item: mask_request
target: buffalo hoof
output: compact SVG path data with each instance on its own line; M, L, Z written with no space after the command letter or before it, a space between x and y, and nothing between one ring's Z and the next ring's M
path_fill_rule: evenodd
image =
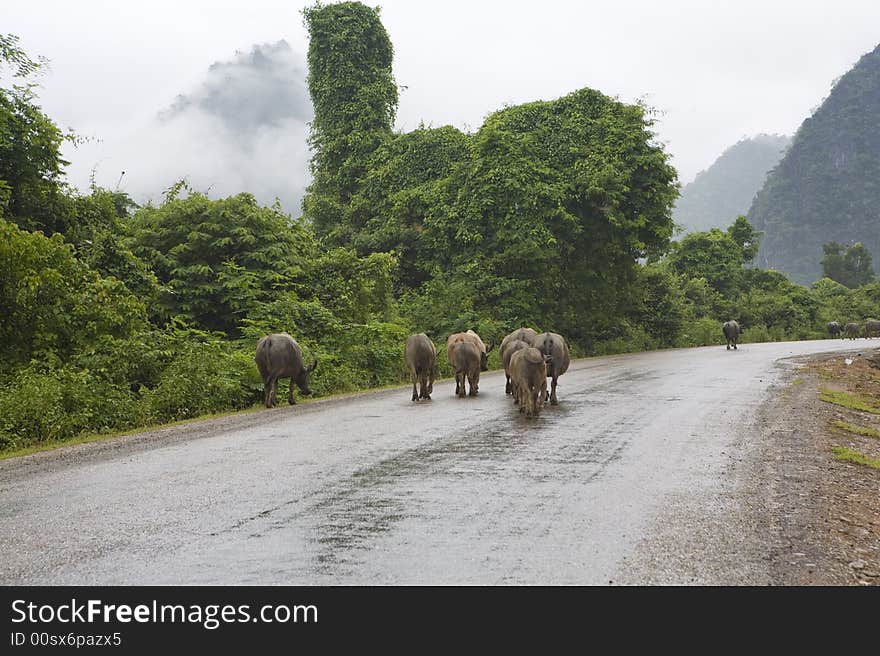
M295 399L291 398L289 400L289 404L292 405L296 405L297 403Z
M734 350L738 350L736 345L734 345L733 348Z
M730 350L730 345L728 344L726 348L726 350Z
M558 405L558 399L555 397L551 397L550 400L550 404L556 406L554 405Z
M411 401L415 402L418 401L419 397L417 394L413 394L411 400Z
M426 394L421 397L425 400L431 400L431 396L428 394Z

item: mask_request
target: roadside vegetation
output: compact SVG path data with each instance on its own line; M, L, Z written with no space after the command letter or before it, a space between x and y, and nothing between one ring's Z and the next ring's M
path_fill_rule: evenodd
M89 434L115 432L249 407L261 402L263 387L253 360L256 341L268 332L288 331L319 364L311 383L316 396L388 385L403 380L403 345L409 333L426 331L439 347L449 333L470 328L494 341L521 324L565 334L576 356L722 343L721 322L734 317L745 327L742 343L824 337L826 322L860 320L878 314L880 283L873 280L852 288L824 278L807 288L793 283L781 273L751 268L761 237L743 217L726 217L730 227L691 234L674 243L671 209L678 192L677 174L652 131L654 113L643 105L628 105L592 89L577 90L559 99L501 108L471 134L446 126L401 133L392 130L398 95L391 67L393 47L375 9L352 2L309 8L303 13L310 36L310 90L314 106L312 180L300 215L290 216L278 205L263 207L247 192L218 200L180 180L164 190L161 203L138 206L124 190L75 190L65 182L62 145L78 138L61 130L39 107L35 80L47 63L30 57L12 34L0 36L0 452L62 441ZM450 374L440 347L440 375ZM498 367L497 349L489 363Z

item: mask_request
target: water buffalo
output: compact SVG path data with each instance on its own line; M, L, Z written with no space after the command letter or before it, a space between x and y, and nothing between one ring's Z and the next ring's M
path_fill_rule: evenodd
M866 321L864 329L864 334L865 338L880 337L880 321L876 320L870 319Z
M406 365L411 377L413 385L412 401L423 399L430 400L432 391L435 374L436 350L435 346L425 333L419 333L409 337L406 342L404 352ZM417 393L417 381L421 385Z
M533 328L523 327L513 331L503 339L499 348L499 352L503 364L505 361L505 351L508 345L515 341L525 342L527 345L531 345L532 340L537 336L537 332ZM508 376L505 390L506 394L511 394L511 389L510 380ZM509 355L506 360L509 361Z
M550 404L555 405L559 404L556 392L558 377L566 372L570 363L570 353L568 345L563 337L556 333L546 332L538 335L532 340L532 345L550 358L547 364L547 376L552 378L551 389L549 396Z
M514 353L522 349L529 348L531 343L517 339L515 339L503 344L501 351L501 358L505 371L506 381L505 394L512 394L513 388L511 380L510 367L511 358ZM519 402L515 397L515 402Z
M481 366L481 353L478 346L471 340L462 340L452 344L450 361L455 375L456 383L456 395L463 399L466 395L467 389L465 384L466 380L470 385L469 395L474 396L478 395Z
M855 339L858 337L860 331L860 327L858 323L854 322L848 322L844 327L844 333L846 338Z
M741 328L737 321L733 320L723 323L722 330L727 342L727 350L730 350L732 344L734 350L737 350L737 342L742 332Z
M827 324L827 328L828 332L833 339L839 337L843 329L840 323L836 321L832 321Z
M299 387L303 395L309 395L313 392L309 387L309 374L314 371L317 365L316 357L311 367L305 367L301 347L287 332L270 334L260 339L257 345L255 359L259 371L264 385L264 401L267 408L275 407L277 400L278 378L290 378L290 385L288 401L292 405L296 403L294 396L295 385Z
M476 345L480 353L480 367L481 371L488 371L488 354L494 346L491 341L487 347L486 345L477 333L472 330L465 332L455 333L449 336L447 343L447 358L450 363L452 362L452 350L454 345L461 341L470 341Z
M545 355L537 348L527 346L511 353L509 365L515 403L519 403L519 412L525 412L528 417L537 417L542 409L546 399L547 389L547 366L550 356Z

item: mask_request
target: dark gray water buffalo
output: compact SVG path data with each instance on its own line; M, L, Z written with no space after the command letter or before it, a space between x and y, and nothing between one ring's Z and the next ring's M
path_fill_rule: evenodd
M848 322L844 327L844 333L846 338L855 339L859 336L860 328L859 324L855 322Z
M836 321L832 321L827 324L827 330L831 337L835 338L839 337L843 329L840 323Z
M501 359L504 367L506 378L505 394L509 394L513 393L513 388L510 371L510 363L512 355L517 351L531 347L530 343L519 339L515 339L503 344L501 351ZM515 402L519 401L515 397Z
M880 337L880 321L871 319L866 321L864 331L864 336L867 338L876 337Z
M447 343L447 358L450 363L452 362L452 349L455 344L462 341L470 341L476 345L480 353L480 367L481 371L488 371L488 353L492 350L493 346L492 342L487 346L476 332L469 330L465 332L455 333L449 336Z
M528 417L537 417L542 409L546 399L547 389L547 364L550 356L545 355L537 348L527 346L511 353L509 365L515 403L519 402L519 412L525 412Z
M454 343L451 348L450 363L454 371L456 383L456 395L462 398L468 393L465 383L469 383L470 388L469 395L474 396L478 395L481 366L481 353L478 346L471 340L462 340Z
M742 332L741 328L737 321L733 320L723 323L722 330L727 342L727 350L730 350L732 344L734 350L737 350L737 342Z
M532 341L532 346L540 350L544 355L549 356L549 361L547 365L547 376L552 378L549 400L552 405L558 405L558 400L556 392L558 377L566 372L570 363L570 353L568 345L561 335L551 332L547 332L537 335Z
M423 399L430 400L435 376L436 350L435 346L425 333L419 333L409 337L406 342L404 352L406 365L411 377L413 385L412 401ZM417 381L420 387L417 393Z
M257 346L255 360L264 385L264 400L267 408L275 407L277 400L278 378L290 378L290 387L288 400L291 405L295 404L294 391L295 385L299 387L303 395L309 395L313 392L309 387L309 374L314 371L317 365L317 358L311 367L305 367L301 348L298 344L287 332L270 334L260 339Z

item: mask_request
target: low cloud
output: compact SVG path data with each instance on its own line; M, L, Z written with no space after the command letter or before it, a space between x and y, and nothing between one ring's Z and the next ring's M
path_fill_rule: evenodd
M114 188L120 175L125 170L119 188L128 192L139 202L159 202L165 189L184 177L193 189L217 198L244 192L252 193L261 203L270 204L278 197L287 212L298 216L304 190L309 181L308 123L313 113L307 87L304 56L294 52L284 40L273 44L254 45L249 52L237 52L231 60L212 64L201 81L189 92L178 95L170 106L116 131L116 135L101 138L101 143L81 146L70 172L76 184L84 172L74 168L87 161L100 185Z

